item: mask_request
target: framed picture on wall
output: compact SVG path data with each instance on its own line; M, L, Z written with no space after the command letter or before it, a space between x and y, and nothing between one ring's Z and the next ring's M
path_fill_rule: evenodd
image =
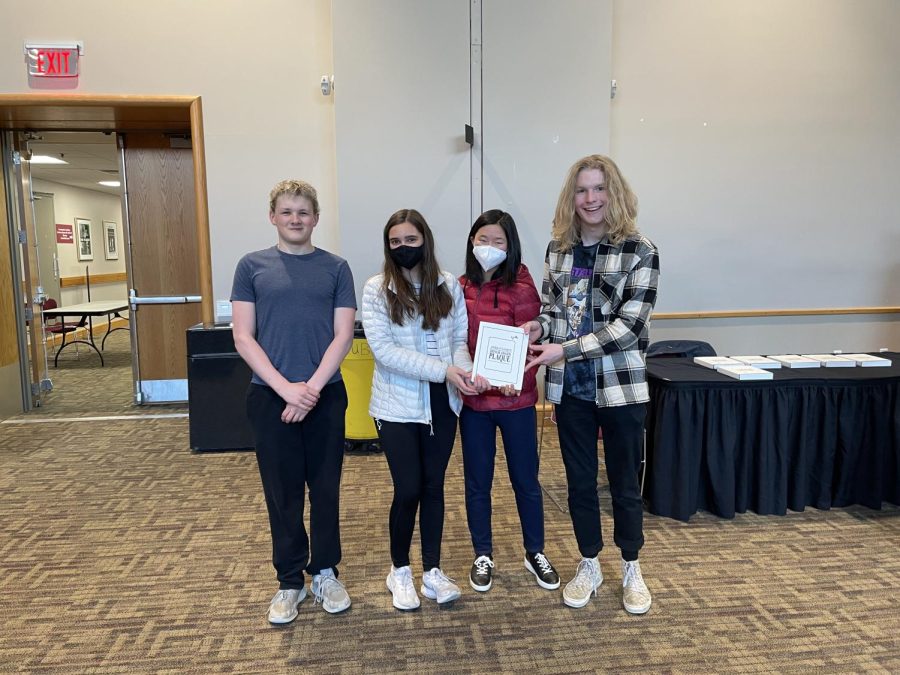
M104 240L105 244L105 258L108 260L117 260L119 256L117 234L117 226L115 222L109 221L103 221L105 236Z
M91 229L91 222L89 219L75 218L75 224L78 240L78 246L77 255L79 261L89 260L93 260L93 255Z

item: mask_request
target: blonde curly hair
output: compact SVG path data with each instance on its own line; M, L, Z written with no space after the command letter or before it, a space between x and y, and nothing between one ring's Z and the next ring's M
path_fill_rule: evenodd
M316 189L308 183L301 180L290 179L281 181L274 186L269 195L270 207L270 212L274 213L278 198L282 196L298 197L304 197L310 201L315 215L319 215L319 206Z
M569 170L559 196L552 227L552 237L560 242L560 249L564 252L569 251L581 238L581 223L575 211L574 200L577 179L580 171L598 169L603 173L608 199L606 219L607 227L607 235L611 243L618 244L631 235L637 233L637 199L614 161L606 156L596 154L584 157L575 162Z

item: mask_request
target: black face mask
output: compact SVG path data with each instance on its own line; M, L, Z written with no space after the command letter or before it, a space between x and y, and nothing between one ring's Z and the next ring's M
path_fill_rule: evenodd
M399 266L408 270L413 268L421 262L424 256L424 250L423 245L415 247L404 245L398 247L390 250L391 259Z

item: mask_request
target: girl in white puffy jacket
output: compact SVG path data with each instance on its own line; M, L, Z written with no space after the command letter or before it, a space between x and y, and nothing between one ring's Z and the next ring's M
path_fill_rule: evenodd
M470 380L472 365L467 346L467 319L465 302L458 282L452 274L441 271L435 258L433 236L423 216L413 208L395 212L384 227L384 272L367 280L362 297L362 315L366 338L375 360L375 366L369 412L376 421L380 442L392 475L394 493L389 519L392 566L386 582L398 610L418 609L420 602L413 582L409 553L418 510L423 567L421 594L442 604L459 598L460 588L440 570L440 553L444 516L444 479L456 434L457 418L462 405L460 393L473 396L488 385L481 377L477 387Z

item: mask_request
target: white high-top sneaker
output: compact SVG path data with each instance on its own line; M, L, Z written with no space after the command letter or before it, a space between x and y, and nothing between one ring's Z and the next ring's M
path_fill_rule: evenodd
M603 576L598 559L594 558L582 558L578 565L575 577L564 587L563 596L564 603L568 606L577 608L585 606L590 600L592 595L596 595L596 591L603 582Z
M633 614L644 614L650 609L652 602L651 595L642 577L640 564L638 560L628 561L622 559L623 583L623 605L626 611Z

